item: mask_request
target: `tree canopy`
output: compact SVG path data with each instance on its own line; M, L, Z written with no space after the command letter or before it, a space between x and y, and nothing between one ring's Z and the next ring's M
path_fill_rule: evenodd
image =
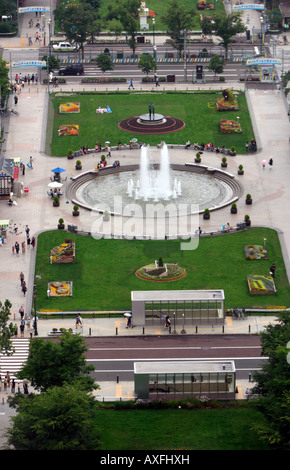
M45 340L41 338L34 339L31 343L28 359L16 376L20 379L28 379L33 387L41 391L45 391L52 386L60 386L66 383L77 383L80 389L91 391L99 387L94 384L94 380L89 375L95 367L87 365L84 353L87 349L85 345L84 340L80 335L74 335L68 332L61 337L59 342L55 342L51 340Z
M165 13L162 19L167 28L167 32L171 38L173 47L179 51L180 57L182 51L184 47L184 31L190 30L192 26L193 19L196 14L195 10L193 9L186 10L185 7L178 2L178 0L171 0Z
M213 21L209 21L207 20L202 22L202 30L204 34L214 33L217 36L221 38L220 44L224 47L225 51L225 57L227 60L228 54L228 47L233 41L232 37L247 30L241 19L243 13L239 12L235 12L225 16L213 15Z
M12 425L8 430L6 434L8 440L8 444L13 446L15 450L93 450L98 450L100 443L99 436L99 432L95 424L95 409L94 397L74 386L68 384L61 387L53 387L49 389L44 393L26 396L20 395L9 399L11 407L15 408L17 412L16 416L12 418Z
M138 66L142 71L142 72L147 74L147 77L150 72L155 72L157 68L156 62L152 55L146 54L141 54L139 61Z
M266 419L266 424L257 423L254 427L263 439L267 440L274 448L289 450L290 446L290 345L290 320L289 313L285 312L280 314L278 318L279 322L274 325L269 325L261 335L262 355L269 357L268 362L263 365L262 372L258 372L254 374L254 379L257 384L252 391L258 393L261 397L258 402L258 406L263 413Z
M10 301L6 299L3 305L0 300L0 351L3 351L6 355L10 355L14 352L14 348L12 347L12 343L11 339L15 333L13 324L10 321L9 325L8 322L10 317L12 305Z
M139 20L139 16L140 0L115 0L108 5L108 20L116 19L119 20L123 28L129 36L128 43L135 56L136 44L136 38L140 25Z
M6 63L0 55L0 81L1 103L1 107L4 107L4 105L9 94L11 90L11 87L9 77L9 70L7 66L6 67Z

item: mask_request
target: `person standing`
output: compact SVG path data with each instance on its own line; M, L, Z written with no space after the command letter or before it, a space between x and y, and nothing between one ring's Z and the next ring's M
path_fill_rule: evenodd
M32 237L31 244L34 249L35 246L35 242L36 244L35 237Z
M245 143L246 151L247 153L249 150L249 146L248 142Z
M15 242L15 248L17 255L19 252L19 246L18 242Z
M20 274L20 279L21 287L24 281L24 275L22 271Z
M275 278L275 273L276 267L274 263L273 263L270 268L270 273L273 278Z

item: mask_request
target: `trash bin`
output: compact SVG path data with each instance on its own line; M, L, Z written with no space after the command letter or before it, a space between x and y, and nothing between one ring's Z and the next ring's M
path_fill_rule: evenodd
M167 82L175 82L175 75L167 75Z
M242 223L237 223L237 228L240 228L241 229L246 227L246 223L244 222L240 222Z

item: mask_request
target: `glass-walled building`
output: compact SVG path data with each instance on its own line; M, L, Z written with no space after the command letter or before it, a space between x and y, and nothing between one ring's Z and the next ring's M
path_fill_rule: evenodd
M178 398L183 399L190 396L201 397L205 396L211 399L234 399L236 387L236 374L234 361L177 361L173 362L138 362L134 363L135 396L142 399L163 398Z
M185 325L194 325L219 323L223 324L225 319L224 300L224 290L167 290L165 291L131 291L132 311L133 321L135 325L151 325L158 326L164 325L164 318L169 317L171 324L171 328L175 329L176 326Z

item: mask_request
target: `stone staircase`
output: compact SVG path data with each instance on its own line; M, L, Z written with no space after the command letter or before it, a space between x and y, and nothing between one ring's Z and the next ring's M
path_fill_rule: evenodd
M11 379L16 378L16 374L21 368L28 358L30 341L28 338L18 338L12 340L12 345L15 351L12 356L8 356L2 353L0 355L0 373L3 380L7 372L9 372Z

